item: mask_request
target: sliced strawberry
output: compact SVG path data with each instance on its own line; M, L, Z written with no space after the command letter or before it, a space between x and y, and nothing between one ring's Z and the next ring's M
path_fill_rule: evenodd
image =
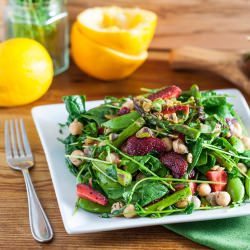
M166 99L177 98L181 95L182 90L178 87L174 85L172 86L170 86L163 89L159 91L148 96L147 98L153 101L154 100L158 98Z
M145 155L153 151L157 151L157 152L161 153L165 151L165 146L162 140L158 138L151 137L145 138L138 138L134 136L132 136L126 141L122 147L122 151L128 154L129 155L134 156Z
M103 195L97 191L91 188L89 185L85 184L77 184L77 193L78 197L83 198L84 198L91 201L99 204L104 206L108 204L108 199Z
M187 172L188 164L186 160L181 155L174 152L167 152L160 157L160 161L167 167L172 171L172 175L176 178L180 178Z
M197 183L191 182L190 181L189 186L190 188L193 195L196 191L197 189Z
M217 171L208 171L206 174L206 176L209 181L217 182L221 182L224 184L210 184L211 188L212 188L213 192L220 191L221 191L225 190L227 183L227 174L224 170L221 170Z
M161 112L164 114L170 114L178 112L181 112L186 115L189 114L189 106L187 105L176 105L174 106L167 107Z

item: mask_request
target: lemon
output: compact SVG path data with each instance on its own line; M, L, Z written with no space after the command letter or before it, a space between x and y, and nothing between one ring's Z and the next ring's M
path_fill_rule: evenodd
M14 38L6 41L0 44L0 106L8 107L22 105L30 103L41 97L48 89L52 82L53 76L53 65L52 60L47 51L41 44L31 39L25 38Z
M99 79L104 80L113 80L120 79L126 77L131 74L147 59L148 53L145 51L137 55L133 55L125 54L116 50L104 46L90 39L82 33L76 21L73 25L71 35L71 53L74 60L78 67L90 75Z
M77 23L78 27L84 35L96 42L102 44L102 45L121 52L127 54L137 55L148 49L148 47L153 37L157 21L157 16L153 12L137 8L102 7L96 7L87 9L77 16Z

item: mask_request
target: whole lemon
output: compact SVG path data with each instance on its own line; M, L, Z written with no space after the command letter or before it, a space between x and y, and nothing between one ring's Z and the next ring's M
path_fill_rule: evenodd
M39 43L34 40L26 38L15 38L6 41L0 44L0 106L4 107L8 107L22 105L30 103L38 99L46 93L52 82L53 76L53 63L51 58L46 49Z

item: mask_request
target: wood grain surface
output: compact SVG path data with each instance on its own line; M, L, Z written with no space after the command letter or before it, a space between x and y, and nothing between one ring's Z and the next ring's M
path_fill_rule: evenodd
M76 15L84 9L89 7L115 5L127 7L140 7L154 11L158 16L158 24L155 37L150 48L160 49L167 48L175 48L181 46L188 45L199 46L209 48L215 48L231 50L241 50L250 49L250 44L245 37L250 34L249 18L250 18L250 0L187 0L183 1L169 0L110 0L106 1L100 0L69 0L70 21L73 22Z
M159 15L159 23L156 35L151 47L150 56L146 63L129 78L116 82L104 82L96 80L84 74L72 63L68 71L56 77L50 89L41 99L27 106L12 108L0 108L0 224L0 249L142 249L207 249L160 226L115 231L81 235L67 235L64 229L44 153L30 114L31 107L52 103L61 103L61 95L80 94L86 94L89 100L100 99L107 95L122 96L139 93L140 87L154 88L169 84L176 84L185 89L189 88L191 84L196 83L200 85L201 89L216 88L229 88L233 87L230 83L218 77L206 72L172 72L167 63L167 48L188 44L225 49L246 49L249 44L245 42L245 37L249 33L249 14L250 8L248 0L229 1L225 0L216 1L212 0L207 1L197 0L179 1L171 0L137 0L133 1L119 0L114 1L88 0L69 0L69 9L71 23L75 18L76 14L86 7L98 5L109 5L116 4L122 6L138 6L153 10ZM34 241L31 235L29 226L26 194L22 174L9 169L5 162L3 130L5 119L24 117L32 149L35 156L36 165L31 171L31 176L40 199L51 221L55 234L54 240L47 244L40 244Z
M61 103L61 95L77 94L75 93L87 94L89 100L102 98L106 95L125 96L131 93L137 95L141 86L152 88L174 83L185 89L189 88L192 83L199 83L202 89L215 88L222 88L233 87L231 84L220 78L205 72L184 72L178 73L170 70L165 59L167 55L162 52L152 52L148 61L136 72L130 78L116 82L102 82L89 77L83 73L72 63L71 67L69 71L55 78L51 88L44 97L30 105L14 108L1 108L0 113L0 220L1 224L0 229L0 249L74 249L110 249L111 246L114 249L207 249L189 240L175 234L160 226L123 230L112 232L97 233L74 236L67 235L63 226L54 191L43 150L33 123L30 113L31 108L37 105L41 105L51 103ZM30 233L28 218L27 202L24 184L21 173L12 170L8 168L5 162L4 149L3 130L4 120L18 117L23 117L25 121L28 134L35 157L36 165L31 171L31 175L36 189L42 203L52 223L55 234L55 238L51 243L43 245L35 242Z

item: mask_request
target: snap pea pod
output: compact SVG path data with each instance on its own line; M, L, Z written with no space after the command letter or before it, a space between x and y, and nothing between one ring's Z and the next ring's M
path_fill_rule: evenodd
M177 124L171 125L169 123L168 128L174 131L176 131L185 135L190 138L194 140L197 140L198 139L200 135L200 131L194 128L192 128L186 125L181 124Z
M245 181L245 186L246 192L249 198L250 198L250 178L246 178ZM247 173L247 176L250 177L250 168Z
M119 131L126 128L141 116L136 112L135 111L124 115L116 117L108 121L103 123L102 126L107 127L105 128L109 128L114 132Z
M80 198L77 203L77 206L89 212L96 213L107 213L111 211L111 204L106 205L108 206L103 206L88 200L83 198Z
M243 184L240 178L236 177L235 178L229 179L227 186L227 192L230 194L232 201L237 203L242 202L245 194L245 189Z
M157 210L160 211L176 203L180 200L185 198L191 195L192 195L191 189L188 187L185 188L180 190L176 192L169 196L168 196L160 201L152 205L145 208L145 210L150 211L150 210L153 211Z
M115 147L119 147L126 139L135 134L138 130L144 126L145 122L145 120L141 117L135 121L129 126L122 131L119 135L117 139L112 143Z

